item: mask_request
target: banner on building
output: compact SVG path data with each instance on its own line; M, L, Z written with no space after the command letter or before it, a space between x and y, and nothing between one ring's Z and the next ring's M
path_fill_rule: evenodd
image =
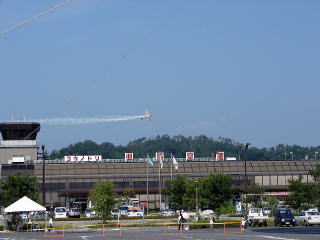
M125 161L133 161L133 153L125 153Z
M164 159L164 152L156 152L156 161L163 161Z
M186 161L194 161L194 152L186 152Z
M224 159L224 152L217 152L216 156L216 160L221 161L225 160Z
M102 156L100 155L81 155L79 156L64 156L64 161L67 162L91 162L100 161L102 160Z

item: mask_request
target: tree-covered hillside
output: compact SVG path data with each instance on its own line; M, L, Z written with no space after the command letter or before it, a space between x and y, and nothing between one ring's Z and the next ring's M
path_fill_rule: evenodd
M186 152L195 152L195 157L211 157L212 153L221 152L225 152L225 157L235 157L238 159L243 159L243 149L242 144L231 139L227 138L222 138L214 139L203 135L194 137L175 136L171 137L166 135L150 138L141 138L128 143L126 146L117 146L111 143L107 142L99 144L89 140L73 144L59 150L51 151L50 159L62 158L66 155L102 155L104 159L119 159L124 158L124 153L129 152L133 152L135 158L145 158L148 153L151 157L157 152L165 152L165 157L169 157L171 153L178 158L184 158ZM320 146L316 147L303 147L295 145L290 145L278 144L277 146L270 148L258 148L250 146L248 152L248 160L282 160L286 159L303 160L307 157L309 160L314 159Z

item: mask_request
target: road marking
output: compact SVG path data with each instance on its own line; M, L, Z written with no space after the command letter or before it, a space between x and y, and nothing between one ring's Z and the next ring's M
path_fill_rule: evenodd
M284 240L301 240L299 239L286 238L280 237L276 237L264 235L257 235L257 236L271 239Z

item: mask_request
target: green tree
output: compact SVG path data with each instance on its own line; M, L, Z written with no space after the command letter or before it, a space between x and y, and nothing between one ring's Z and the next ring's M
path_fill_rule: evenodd
M131 188L126 188L123 192L121 196L123 199L124 200L127 202L130 200L128 199L135 197L136 195L135 191Z
M314 204L315 205L319 208L320 208L320 165L318 164L315 169L310 170L309 173L313 178L314 182L315 183L311 183L314 185L314 189L313 191L315 195L314 198L315 199Z
M11 204L18 200L24 196L26 196L31 199L37 202L40 202L39 193L39 185L35 176L25 175L19 172L18 171L17 175L9 175L7 179L0 181L0 205L6 207Z
M320 165L317 165L315 169L310 170L309 173L313 178L316 183L319 184L320 184Z
M248 186L247 199L247 203L251 203L253 206L254 207L262 207L263 199L263 195L265 191L265 188L258 185L254 183Z
M234 214L236 211L236 207L228 202L223 202L219 207L215 209L215 213L218 220L220 216L226 214Z
M180 210L186 207L185 201L184 198L186 192L187 180L187 176L185 175L178 175L175 179L168 181L168 185L166 189L164 190L167 195L168 195L168 199L169 207L174 210Z
M199 181L198 179L196 184L196 180L186 180L186 191L183 197L183 204L184 208L186 208L190 207L194 209L196 206L196 188L198 188L198 193L199 191L199 186L200 188ZM197 204L201 204L200 196L198 196L199 203Z
M113 183L109 182L100 182L95 185L95 186L91 191L89 196L89 200L95 203L94 210L96 210L98 214L100 214L101 217L103 222L105 223L107 218L111 213L111 211L114 206L116 202L116 196Z
M234 187L231 182L231 178L230 176L223 173L219 173L217 174L211 174L210 176L200 179L200 193L201 201L210 208L210 209L215 210L221 206L225 201L227 201L233 197L234 193Z
M272 196L268 196L266 199L266 203L265 205L266 207L270 207L272 210L272 211L276 210L277 206L278 208L279 201L276 197Z
M298 176L300 177L296 180L289 180L289 189L290 195L288 195L286 199L286 203L297 209L302 209L307 208L318 202L319 194L319 189L317 184L313 183L306 183L302 182L302 176Z

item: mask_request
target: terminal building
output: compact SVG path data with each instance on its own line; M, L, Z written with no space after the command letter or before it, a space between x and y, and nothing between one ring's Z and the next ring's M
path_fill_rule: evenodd
M64 206L69 207L78 202L85 208L87 197L94 184L101 181L110 181L115 184L117 192L121 193L128 188L132 188L136 193L141 203L147 203L147 191L148 193L149 209L155 209L160 207L160 193L161 191L162 206L166 199L163 190L166 186L167 181L181 174L187 174L191 180L217 173L224 173L230 175L239 195L244 190L245 176L246 172L249 183L255 183L264 187L267 193L273 195L287 195L289 179L296 179L301 175L306 183L312 181L312 177L308 174L310 170L316 167L319 161L247 161L245 166L245 161L215 161L211 158L195 158L194 162L183 159L178 159L178 170L173 169L170 159L164 159L164 164L159 179L159 163L155 163L153 167L146 165L146 159L135 159L129 163L122 159L103 159L99 161L73 162L62 160L45 160L45 197L47 206ZM5 179L10 174L20 172L37 177L42 192L43 160L38 158L39 144L36 140L36 136L40 129L40 123L24 123L0 123L0 130L3 138L0 148L1 179Z

